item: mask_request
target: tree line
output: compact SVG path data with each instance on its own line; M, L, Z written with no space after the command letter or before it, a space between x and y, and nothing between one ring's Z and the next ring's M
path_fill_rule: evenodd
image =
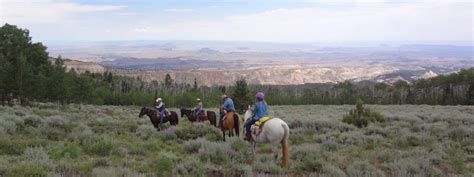
M368 104L435 104L450 105L465 104L470 105L474 104L474 68L461 70L460 72L447 75L442 75L428 79L421 79L411 83L399 80L392 85L372 82L343 82L335 84L328 83L324 84L286 85L248 85L244 77L240 79L232 86L204 86L195 81L193 84L180 83L167 74L164 80L147 82L138 77L117 76L110 72L98 73L79 73L73 69L67 70L64 65L64 59L60 56L53 58L49 57L45 46L41 43L32 43L28 30L19 28L13 25L6 24L0 28L0 97L1 105L17 103L27 105L34 102L54 102L63 104L76 103L85 104L130 105L151 106L157 97L162 97L167 105L173 107L193 107L196 103L195 98L201 98L206 107L218 107L221 103L221 95L226 94L233 98L238 110L244 110L247 105L252 103L254 93L258 91L266 92L266 100L268 104L292 105L305 104L354 104L359 98Z

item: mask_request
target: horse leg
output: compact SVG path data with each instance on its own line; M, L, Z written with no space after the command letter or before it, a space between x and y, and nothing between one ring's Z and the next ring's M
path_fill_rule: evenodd
M222 130L223 138L224 143L226 141L225 136L225 130Z
M274 156L275 161L277 161L278 157L278 146L277 145L273 145L272 143L272 152Z

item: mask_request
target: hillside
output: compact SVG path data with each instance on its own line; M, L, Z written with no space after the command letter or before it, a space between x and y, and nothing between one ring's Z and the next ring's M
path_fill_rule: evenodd
M385 122L369 124L367 128L360 128L341 122L342 116L354 107L350 105L338 106L308 105L304 106L270 106L271 113L276 117L280 117L290 125L290 166L288 171L283 171L273 159L270 146L261 144L256 148L256 155L252 155L251 145L237 137L222 141L220 131L207 122L191 124L186 118L180 118L179 126L173 127L165 124L166 130L156 131L146 116L141 118L137 117L140 107L127 106L68 105L59 107L54 104L36 104L32 107L0 107L0 176L172 176L230 176L277 175L300 176L354 176L358 174L393 177L398 176L471 176L474 172L473 140L474 110L473 106L462 106L392 105L388 106L368 105L371 109L379 111L385 116ZM206 108L217 112L217 108Z

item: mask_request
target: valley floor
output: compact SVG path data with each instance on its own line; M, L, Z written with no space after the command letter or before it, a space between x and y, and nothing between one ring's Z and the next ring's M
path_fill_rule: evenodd
M76 105L60 106L45 103L29 107L0 107L0 176L205 176L361 176L392 176L396 177L413 176L474 176L474 106L385 105L365 105L369 108L383 114L386 122L370 123L366 128L359 128L342 122L342 117L355 107L351 105L335 106L315 105L293 106L270 106L272 116L283 118L290 126L290 169L282 170L279 166L279 159L276 163L272 158L270 145L258 145L257 154L253 156L250 146L240 137L231 138L225 142L221 141L221 131L205 122L192 124L185 118L180 118L178 126L172 127L167 124L164 130L158 131L153 127L147 117L137 118L141 107L129 106L110 106Z

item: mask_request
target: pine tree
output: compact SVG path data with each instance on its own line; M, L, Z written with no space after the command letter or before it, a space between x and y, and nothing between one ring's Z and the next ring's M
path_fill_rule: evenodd
M232 98L234 102L234 105L237 111L240 112L244 112L247 107L247 106L251 104L251 100L249 96L249 91L248 87L247 82L244 78L240 78L242 79L237 80L235 84L235 88L233 94L232 93Z
M164 83L165 87L169 88L173 85L173 81L174 82L169 73L167 74L166 75L164 81Z

